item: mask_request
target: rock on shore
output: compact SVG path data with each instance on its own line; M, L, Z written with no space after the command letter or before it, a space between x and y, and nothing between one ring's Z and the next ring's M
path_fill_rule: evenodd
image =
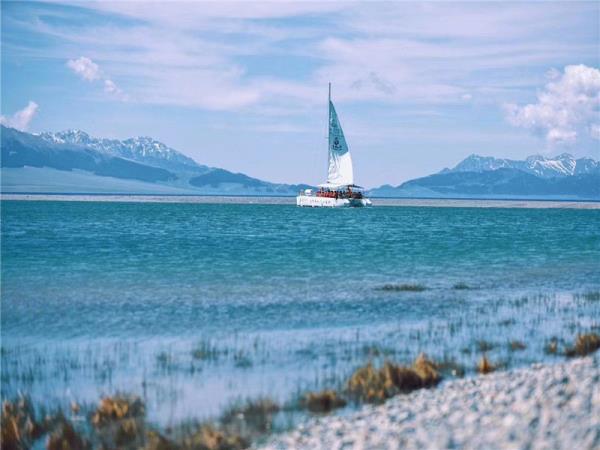
M347 416L329 416L311 421L290 432L272 438L264 448L269 449L439 449L443 448L498 449L600 449L600 355L552 365L537 364L527 368L495 373L474 378L449 381L437 389L425 389L406 395L400 395L379 406L366 406L358 412Z

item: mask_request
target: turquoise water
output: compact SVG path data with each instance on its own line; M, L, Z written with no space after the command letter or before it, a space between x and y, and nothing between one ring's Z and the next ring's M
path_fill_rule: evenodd
M266 205L2 201L2 397L8 397L22 391L47 404L68 404L71 400L95 402L100 395L117 391L133 392L146 398L152 419L168 424L185 418L210 416L235 399L266 394L288 402L298 390L336 385L350 370L373 356L367 349L378 346L393 359L408 360L422 349L439 358L452 358L471 368L478 357L473 343L485 339L497 344L490 354L515 366L549 358L542 351L545 340L555 336L566 340L599 324L600 302L588 301L580 295L600 290L600 210L400 207L343 210L303 209L285 205ZM421 293L380 290L385 284L417 283L428 288ZM532 342L525 351L511 355L504 349L509 338ZM195 348L210 348L209 356L194 357ZM472 289L458 290L452 287L461 281Z

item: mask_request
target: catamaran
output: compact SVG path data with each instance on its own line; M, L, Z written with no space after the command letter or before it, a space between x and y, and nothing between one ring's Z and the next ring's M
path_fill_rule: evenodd
M327 182L319 185L318 190L306 189L300 192L296 199L297 206L308 207L358 207L371 206L372 202L363 195L363 188L354 184L353 168L351 156L334 106L331 100L331 83L329 83L329 116L328 139L328 173Z

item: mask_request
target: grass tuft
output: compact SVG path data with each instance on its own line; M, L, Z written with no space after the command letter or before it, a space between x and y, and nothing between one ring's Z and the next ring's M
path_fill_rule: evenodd
M144 405L138 397L127 397L116 396L112 397L106 397L102 398L98 407L92 418L93 425L101 426L116 420L141 417L145 414Z
M374 403L381 402L399 393L406 393L418 389L433 386L440 381L441 377L434 363L421 354L415 361L412 367L407 367L396 365L388 361L381 368L377 369L371 363L357 369L347 382L347 388L350 394L359 400Z
M424 285L418 284L386 284L376 289L378 290L392 292L421 292L427 289Z
M115 396L102 398L98 407L92 417L92 424L95 426L104 447L112 448L119 447L137 447L143 443L144 437L144 420L145 410L144 405L138 397Z
M526 349L526 345L522 342L517 340L514 340L509 342L509 349L512 351L521 351Z
M600 291L590 291L592 292L587 292L579 295L584 299L590 301L600 301Z
M347 403L346 400L339 396L337 392L333 390L326 390L319 392L309 393L302 399L302 405L310 411L314 413L326 413L338 408L344 407Z
M181 448L185 449L202 450L241 450L249 447L250 443L248 440L237 434L228 432L224 430L219 429L212 425L208 424L203 424L192 434L184 438Z
M147 433L146 440L146 444L143 450L173 450L179 447L156 431L152 430Z
M31 447L33 442L46 432L56 420L56 418L49 418L41 422L36 419L33 407L28 397L21 397L14 401L4 401L0 421L2 449L9 448L19 449Z
M568 357L585 356L595 352L600 348L600 335L593 333L586 333L588 334L578 335L575 342L573 346L565 349L565 355Z
M88 442L79 435L70 423L64 421L59 429L50 435L46 446L47 450L84 450L92 448L89 442Z
M477 371L481 374L487 374L493 372L498 368L496 365L492 364L490 360L488 359L486 355L484 355L480 360L477 367Z
M558 350L558 341L556 338L552 338L546 345L544 348L545 353L553 355L557 354Z
M221 422L229 431L233 430L240 435L243 431L248 434L262 434L270 431L272 427L273 415L280 410L279 405L270 399L266 398L260 398L256 400L249 401L244 404L230 407L221 417Z
M424 353L421 353L416 359L413 364L413 368L422 381L423 387L427 387L435 385L441 380L437 365L432 361L428 359Z

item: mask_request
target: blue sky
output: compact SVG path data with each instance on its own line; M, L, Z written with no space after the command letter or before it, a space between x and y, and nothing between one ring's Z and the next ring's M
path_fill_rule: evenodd
M209 2L2 2L2 122L32 132L77 128L99 137L124 138L141 135L151 136L207 165L218 166L275 182L322 182L326 175L327 82L333 83L333 98L354 159L356 182L368 187L398 183L452 166L471 153L519 159L535 153L550 155L566 152L600 159L600 24L600 2L442 2L422 3L400 2Z

